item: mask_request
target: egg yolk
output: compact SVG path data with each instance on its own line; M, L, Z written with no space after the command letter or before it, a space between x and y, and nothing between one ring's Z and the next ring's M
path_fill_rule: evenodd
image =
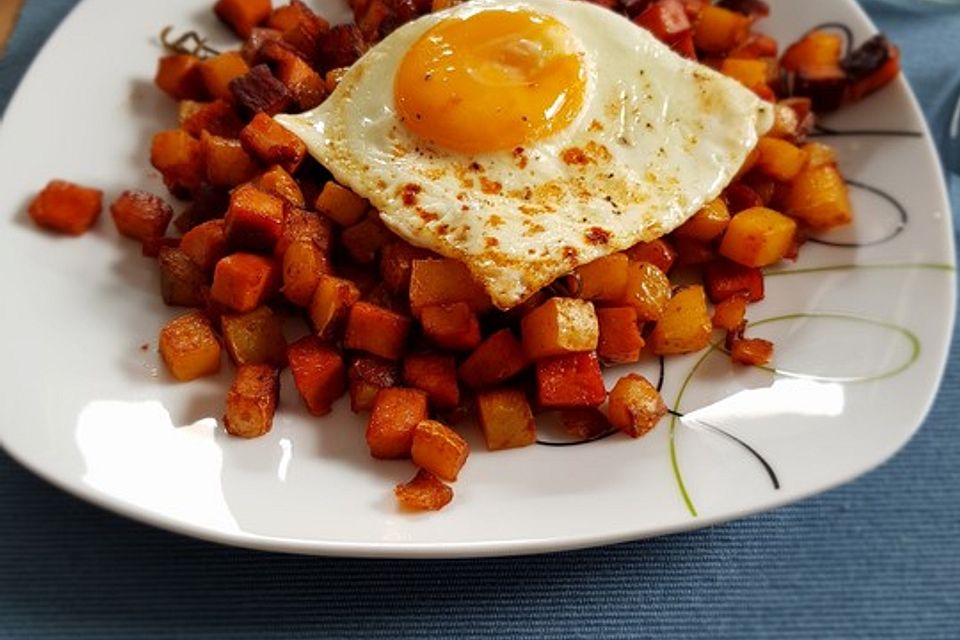
M415 134L431 143L459 152L478 153L508 149L550 136L568 126L578 114L584 101L586 71L569 29L552 17L527 11L490 10L476 13L465 18L448 19L430 28L409 49L400 64L394 80L395 105L405 126Z

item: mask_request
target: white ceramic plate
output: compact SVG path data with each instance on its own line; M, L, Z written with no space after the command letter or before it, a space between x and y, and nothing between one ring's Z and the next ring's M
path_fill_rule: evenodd
M663 373L664 398L686 418L664 423L639 442L618 435L580 446L528 448L488 454L473 428L465 431L474 451L456 486L456 501L438 514L412 515L397 512L391 489L414 474L410 462L375 462L369 457L358 420L341 400L333 416L310 418L285 374L281 408L271 434L254 441L231 439L218 425L230 367L218 377L184 385L172 382L157 359L155 339L162 324L181 312L160 302L157 271L133 243L119 238L106 213L95 231L75 240L39 233L24 214L29 199L52 176L103 187L107 204L124 188L164 189L147 161L151 133L175 123L175 106L151 86L161 26L193 27L230 42L203 0L136 3L119 0L86 0L70 15L39 56L14 97L0 130L1 211L0 266L6 303L0 320L3 394L0 425L3 447L28 468L73 494L131 517L179 532L225 543L279 551L366 556L465 556L538 552L609 543L696 528L792 502L842 483L878 465L901 447L922 422L936 391L945 361L956 301L951 221L937 156L915 101L904 79L824 123L831 128L856 134L833 137L844 173L853 181L857 223L831 240L859 246L807 245L800 261L767 281L767 299L751 308L752 334L776 340L778 373L734 367L716 353L669 359ZM817 23L843 22L860 42L875 30L851 0L780 1L764 29L786 44ZM659 367L651 362L640 369L655 380ZM340 6L323 12L335 19L346 15ZM915 135L862 134L867 129ZM608 371L608 383L625 371Z

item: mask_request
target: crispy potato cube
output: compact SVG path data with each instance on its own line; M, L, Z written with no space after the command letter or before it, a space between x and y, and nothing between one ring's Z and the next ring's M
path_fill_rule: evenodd
M432 255L430 251L417 247L397 238L390 238L381 248L380 253L379 272L384 282L390 291L395 294L407 294L409 290L410 279L412 270L412 264L415 259L426 259Z
M458 373L465 384L474 389L496 385L518 374L528 366L529 362L522 345L514 336L509 329L503 329L491 335L478 346L459 367Z
M643 321L650 321L658 319L671 295L671 285L665 274L651 263L643 263L631 262L628 266L628 277L626 293L621 303L626 306L632 306L637 312L638 320Z
M550 299L523 317L521 324L522 342L527 355L531 360L538 360L548 357L576 352L592 351L596 349L599 331L596 314L592 302L570 298L554 297Z
M797 226L794 220L776 211L763 207L755 207L740 212L732 218L719 247L719 253L731 260L750 267L763 267L777 262L784 258L792 245Z
M578 297L588 300L608 302L615 302L623 299L626 293L629 259L625 253L615 253L595 260L578 268L577 272L580 283Z
M357 286L349 280L338 278L328 274L321 274L308 310L312 325L319 336L325 339L332 339L337 337L350 309L360 299L361 294Z
M729 331L736 331L744 326L747 300L747 296L742 293L738 293L726 298L720 302L716 304L712 320L712 325L717 328Z
M704 281L711 301L716 304L734 295L741 294L745 295L748 301L754 302L764 299L764 280L760 268L748 267L722 258L708 264L704 269Z
M363 411L369 411L372 407L377 393L382 389L397 386L399 379L399 373L396 363L372 356L363 355L353 361L348 370L349 389L351 404L351 410L356 413Z
M260 437L270 431L279 398L279 370L267 364L245 364L237 367L233 382L227 395L224 422L225 429L231 435L246 438Z
M539 405L545 408L574 408L595 407L601 405L606 398L606 392L596 352L564 354L563 355L538 361L536 365L537 399Z
M524 393L516 389L505 388L478 392L476 399L478 421L488 450L498 450L533 445L536 441L536 427L531 408Z
M284 221L281 235L274 248L275 255L283 256L290 245L295 242L304 241L312 242L328 259L333 243L333 229L329 221L313 212L288 204L284 211Z
M476 315L466 303L459 302L444 305L428 306L422 309L420 319L424 335L435 344L442 348L459 351L468 351L476 348L481 343L481 334L478 320Z
M330 273L331 269L329 257L311 240L298 240L290 245L283 255L282 275L283 281L282 292L287 299L299 306L306 307L310 305L322 275Z
M804 145L802 149L807 153L808 157L807 170L815 169L824 166L836 166L837 162L836 154L832 147L822 143L812 142Z
M341 245L353 261L358 264L374 264L381 248L387 241L391 235L379 218L378 214L374 213L360 222L343 230L340 236Z
M218 0L214 6L214 13L242 39L250 37L253 28L264 22L270 16L272 8L270 0Z
M805 166L810 156L802 149L785 140L764 136L758 143L759 157L756 164L757 170L777 180L784 182L789 182L795 179Z
M370 206L366 199L333 181L328 181L316 199L313 207L321 213L342 226L348 227L358 223L363 219Z
M227 350L236 365L255 364L267 364L277 367L283 367L286 359L286 344L282 329L282 318L274 314L268 306L262 306L248 313L236 315L224 314L221 319L222 336Z
M300 57L296 55L290 55L277 62L276 77L286 86L300 111L304 111L312 109L320 104L326 96L327 92L325 79Z
M184 252L178 248L166 247L161 247L158 252L158 261L160 272L162 298L167 305L176 306L200 307L205 303L204 291L207 285L207 277L201 268Z
M180 102L180 128L196 138L200 137L203 131L216 135L232 139L237 138L244 125L231 104L223 100L218 99L210 102L202 103L193 102L188 100Z
M598 339L597 354L601 361L607 364L616 364L637 362L640 357L641 351L645 343L642 337L636 310L631 307L613 307L596 309L599 333Z
M411 450L411 456L414 464L432 473L441 479L450 482L455 481L469 454L469 444L456 432L440 422L432 420L424 420L417 425L414 432Z
M846 183L834 165L823 165L818 167L802 171L794 180L787 194L784 206L786 213L814 229L822 230L851 223L853 216Z
M234 79L242 76L249 71L249 67L239 52L231 51L203 60L200 66L200 70L207 93L214 98L229 102L233 102L233 95L229 88L230 82Z
M781 59L783 69L795 75L793 82L793 93L811 98L815 111L829 111L839 106L849 79L840 63L843 55L844 43L839 34L822 30L813 30L787 48Z
M214 219L200 224L189 230L181 239L179 248L198 265L204 273L210 273L218 261L226 255L226 239L224 229L224 223L222 219Z
M206 95L206 89L201 72L201 60L195 56L187 54L173 54L161 57L158 61L157 69L154 80L156 86L176 100L200 100Z
M458 406L460 401L460 393L458 384L456 362L452 356L436 354L410 354L405 357L403 364L403 381L408 386L421 389L427 393L432 407L438 409L449 409Z
M698 351L708 345L712 328L703 287L699 285L690 285L677 291L667 305L648 338L648 342L654 355L670 355L688 353Z
M656 388L643 376L633 373L619 379L610 394L607 412L608 418L611 424L632 438L639 438L652 430L667 412L667 408Z
M302 191L294 178L280 165L273 165L272 167L252 180L252 184L260 190L280 197L292 205L298 207L304 207L305 201Z
M235 253L221 259L215 266L211 295L215 301L237 312L243 313L251 311L262 304L276 292L278 287L278 268L272 259L248 253Z
M735 362L747 365L758 366L768 364L772 358L774 348L772 343L766 340L757 338L750 339L740 339L734 340L730 350L731 359Z
M173 216L173 210L162 198L146 192L137 190L129 190L123 192L111 206L111 214L118 231L123 235L143 242L148 238L156 238L164 235Z
M459 260L441 259L413 260L409 294L411 311L418 318L423 307L459 302L466 302L474 312L480 314L490 309L492 305L489 297L482 287L474 280L466 266Z
M181 128L159 132L153 136L151 148L151 163L163 176L165 183L172 191L185 190L192 190L199 187L205 175L201 143Z
M53 180L36 196L29 206L29 215L37 225L56 232L72 235L80 235L90 228L96 221L102 208L102 194L100 190L85 187L62 180Z
M632 262L646 262L654 265L664 273L668 273L673 265L677 257L677 253L670 243L664 237L650 242L641 242L628 249L624 252Z
M671 233L674 238L689 240L701 243L709 243L721 235L726 229L731 217L726 204L722 198L716 198L706 204L695 214Z
M757 92L764 90L770 91L767 81L767 65L765 61L758 59L744 59L727 57L722 63L720 69L721 73L736 80L752 91Z
M331 411L332 405L346 390L344 362L338 350L327 345L316 336L308 335L290 344L287 349L287 359L296 386L310 413L317 416L325 415Z
M243 250L257 252L272 252L282 233L285 211L284 202L279 198L264 192L249 184L244 184L231 192L229 206L224 220L227 243L232 250Z
M434 475L428 471L421 468L410 482L397 485L394 489L394 493L400 507L412 511L436 511L447 505L453 498L453 490Z
M419 423L428 418L428 398L426 393L418 389L393 387L381 389L376 396L366 430L366 438L371 454L374 458L387 459L406 458L410 456L414 431Z
M397 360L402 357L412 322L410 318L366 302L357 302L349 309L344 341L346 348L361 350L391 360Z
M287 172L294 173L306 156L306 147L304 143L265 113L257 113L240 133L240 141L246 151L266 165L278 164Z
M269 17L267 21L267 25L272 28L282 31L287 31L291 29L301 22L309 19L316 15L300 0L291 0L290 4L274 9Z
M202 313L195 311L174 319L164 326L160 333L159 342L159 352L170 372L176 380L185 381L217 373L220 367L220 359L221 347L210 325L209 321Z
M697 48L709 54L722 54L733 49L746 40L749 33L751 19L741 14L716 6L707 5L701 10L694 34L694 41Z
M247 153L237 139L226 138L214 135L206 131L202 131L200 135L201 145L206 172L207 181L213 186L230 188L247 181L255 176L259 168L257 164Z

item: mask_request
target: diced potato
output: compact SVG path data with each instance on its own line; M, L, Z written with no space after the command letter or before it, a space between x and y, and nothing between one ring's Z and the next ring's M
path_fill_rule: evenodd
M343 394L346 388L344 363L338 350L325 344L317 336L309 335L289 344L287 351L287 358L295 384L310 413L317 416L325 415L331 411L332 404Z
M654 265L665 274L670 272L677 256L676 252L669 242L664 237L650 242L641 242L628 249L624 252L632 262L646 262Z
M462 262L450 259L413 260L409 295L411 310L415 317L419 317L421 310L427 306L442 305L455 302L466 302L475 313L482 313L490 309L492 305L489 297L484 290L472 277L466 266Z
M709 243L721 235L725 230L730 220L730 214L726 204L722 198L716 198L708 203L679 227L672 232L672 236L676 238L682 238L702 243Z
M631 262L628 266L628 277L626 293L622 301L623 305L633 307L637 312L638 320L643 321L657 320L671 295L671 285L665 274L651 263L643 263Z
M292 54L278 61L276 68L276 77L286 86L293 97L299 110L303 111L312 109L320 104L327 95L326 83L324 78L299 56Z
M721 73L738 81L751 91L758 92L765 90L765 92L770 91L767 81L767 63L760 59L745 59L727 57L723 62L720 68Z
M704 269L704 280L711 302L719 303L734 295L742 294L746 296L749 301L754 302L764 299L764 282L762 273L759 268L749 267L721 258L707 265Z
M629 259L625 253L616 253L599 258L577 269L580 285L578 297L588 300L608 302L615 302L623 299L626 293Z
M340 237L341 244L353 261L358 264L374 264L382 246L387 242L391 235L375 212L358 223L343 230Z
M441 479L450 482L455 481L469 454L469 445L459 434L440 422L432 420L424 420L417 425L413 437L411 456L414 464L432 473Z
M36 196L29 206L29 215L37 225L56 232L72 235L80 235L90 228L96 221L102 209L102 194L100 190L85 187L62 180L53 180Z
M159 132L153 136L151 148L151 164L162 174L167 185L175 193L181 190L192 190L199 187L205 176L201 143L181 128Z
M182 100L186 99L197 100L204 98L206 90L200 69L200 59L195 56L187 54L173 54L160 57L154 79L156 86L176 100Z
M763 207L756 207L739 212L732 218L719 248L719 254L743 265L753 267L762 267L778 262L786 256L792 245L797 226L794 220L776 211Z
M217 373L220 367L220 358L221 348L208 319L201 312L192 312L172 320L161 330L159 340L159 352L171 374L178 380L185 381Z
M286 358L286 344L282 329L282 318L274 314L268 306L262 306L248 313L238 315L224 314L221 319L222 335L227 350L236 365L253 364L267 364L277 367L284 366Z
M451 356L438 354L410 354L405 357L403 364L403 381L408 386L421 389L427 393L432 407L439 409L452 409L460 404L460 394L457 377L457 371L455 359Z
M351 404L351 410L356 413L364 411L369 411L372 407L377 393L382 389L396 386L400 377L396 363L385 360L372 356L360 356L353 361L348 370L349 389Z
M237 312L243 313L251 311L262 304L277 291L279 282L278 269L273 260L265 257L247 253L236 253L222 258L215 266L211 295L214 300Z
M481 334L478 320L476 315L467 303L457 302L444 305L428 306L422 309L420 319L424 335L436 345L442 348L458 351L467 351L475 349L481 343Z
M251 184L245 184L231 191L229 207L225 217L225 232L228 245L232 250L241 250L257 252L272 252L282 233L285 213L284 202L279 198L259 190Z
M757 338L750 339L739 339L734 341L731 347L730 352L732 360L741 364L757 366L768 364L772 358L774 348L772 343L766 340Z
M374 458L387 459L406 458L410 456L413 440L414 432L418 424L428 418L428 401L427 394L421 390L396 387L381 389L376 396L366 430L366 438L371 454Z
M599 331L596 314L592 302L571 298L554 297L523 317L521 324L523 346L528 357L534 360L576 352L592 351L596 349Z
M477 393L476 401L478 422L483 434L488 450L497 450L527 446L536 443L536 428L533 414L525 395L521 390L507 388L483 391Z
M453 499L453 490L428 471L420 469L415 477L407 483L397 485L394 489L395 496L401 508L413 511L436 511L447 505Z
M360 291L353 282L326 274L321 274L309 308L309 315L314 329L321 338L330 339L337 337L350 309L360 298Z
M310 305L322 275L330 273L331 267L329 257L311 240L298 240L290 245L283 255L282 275L283 281L282 292L286 298L298 306L305 307Z
M431 257L431 252L425 249L417 247L397 238L392 238L381 247L380 253L379 272L384 282L391 292L395 294L407 294L409 290L410 278L412 270L412 264L415 259L425 259Z
M667 412L667 408L656 388L643 376L633 373L619 379L610 394L607 415L611 424L633 438L639 438L654 428L660 420Z
M162 296L165 303L172 306L201 307L205 301L204 291L207 284L207 277L201 268L185 253L181 249L166 247L161 247L158 253Z
M344 341L346 348L361 350L391 360L398 360L403 354L412 323L410 318L366 302L357 302L349 309Z
M606 398L606 392L596 352L574 353L541 360L536 363L537 399L539 405L545 408L574 408L595 407L601 405Z
M705 348L709 343L712 326L706 303L706 298L702 285L691 285L678 290L667 305L648 338L648 342L654 355L670 355L694 352Z
M784 208L787 214L814 229L826 229L847 224L852 221L852 211L846 183L834 165L823 165L816 168L804 170L795 178L787 195Z
M275 255L283 256L290 245L295 242L302 241L308 241L315 245L325 257L329 258L333 242L333 230L331 224L324 218L311 211L287 204L284 208L284 217L281 235L274 248Z
M202 131L200 135L201 145L206 172L207 181L213 186L224 187L233 187L249 180L255 176L259 168L257 164L247 153L243 148L239 140L217 136L206 131Z
M301 208L305 206L305 200L302 192L296 181L282 166L275 164L269 169L252 180L253 185L262 191L278 196L285 200L292 205Z
M811 97L815 111L827 111L837 108L843 99L848 80L847 74L840 64L844 47L843 39L839 34L822 30L813 30L786 49L781 59L783 69L793 74L793 94Z
M240 133L240 141L245 150L264 164L269 165L278 164L287 172L294 173L306 156L306 146L302 141L265 113L257 113Z
M731 50L746 40L749 33L750 20L747 16L716 6L707 5L700 13L699 20L694 31L694 41L698 49L710 54L722 54Z
M279 392L279 371L270 365L262 364L245 364L237 367L234 379L227 396L224 423L226 431L232 435L245 438L259 437L270 431L278 402Z
M522 345L513 335L509 329L503 329L491 335L476 348L460 366L458 371L461 379L469 387L475 389L499 384L518 374L528 366L529 362Z
M805 166L810 156L802 149L785 140L764 136L758 143L759 157L756 165L756 169L779 181L789 182L795 179Z
M342 226L349 227L361 221L370 207L369 203L365 199L333 181L327 181L314 204L314 208L321 213Z
M220 99L209 102L201 103L183 100L180 104L180 128L196 138L200 137L204 130L211 134L233 139L238 137L243 127L243 123L231 104Z
M300 22L308 19L315 14L301 1L292 1L287 5L275 8L272 12L267 21L267 25L271 28L277 29L281 31L286 31L293 28Z
M218 0L214 6L214 13L225 23L242 39L250 37L253 28L262 23L270 16L272 8L270 0Z
M203 60L200 67L200 71L207 93L212 97L229 102L233 102L233 96L229 88L230 82L236 78L241 77L249 71L249 67L239 52L231 51Z
M341 67L339 68L334 68L327 71L325 75L325 83L328 93L332 93L336 88L343 77L349 69L348 67Z
M215 219L197 225L184 234L180 242L179 248L198 265L204 273L211 273L217 262L226 255L226 239L224 231L224 223L222 219Z
M825 166L836 166L837 162L836 154L832 147L822 143L812 142L804 145L802 148L808 155L807 169L810 170Z
M645 343L642 337L636 311L633 307L612 307L596 309L599 331L597 353L598 357L606 364L616 364L637 362L640 357L641 351Z
M111 214L118 231L123 235L140 241L163 236L173 216L173 210L162 198L146 192L137 190L129 190L123 192L111 206Z
M729 297L716 304L712 320L712 326L728 331L736 331L744 326L747 300L746 295L739 293Z

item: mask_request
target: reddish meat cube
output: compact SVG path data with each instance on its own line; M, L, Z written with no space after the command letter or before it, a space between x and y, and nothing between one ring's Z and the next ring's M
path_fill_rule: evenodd
M396 386L399 379L399 373L396 363L371 356L362 356L355 359L349 368L348 374L351 410L356 413L364 411L369 411L372 407L376 396L380 389Z
M497 389L479 392L476 399L478 421L484 436L486 445L489 450L496 450L533 445L536 441L536 428L531 408L524 393L516 389Z
M224 423L226 431L232 435L245 438L259 437L270 431L278 402L279 392L279 371L272 366L260 364L248 364L237 367L234 379L227 396Z
M96 221L102 208L102 191L59 180L53 180L34 198L29 207L29 215L37 225L58 232L71 235L80 235L90 228Z
M159 132L153 136L151 148L151 163L163 176L165 184L174 192L190 191L200 186L205 176L201 143L181 128Z
M180 241L179 248L187 255L206 273L210 273L218 261L226 255L226 239L224 229L224 223L222 219L215 219L199 224L184 234Z
M528 366L529 362L522 345L509 329L503 329L493 334L480 344L461 365L459 369L460 378L470 387L474 389L496 385L518 374Z
M467 303L459 302L448 304L424 307L421 312L421 322L424 335L439 347L459 351L468 351L476 348L481 343L481 336L478 318Z
M207 94L200 70L200 59L195 56L187 54L174 54L159 58L156 73L154 79L156 86L176 100L196 100L201 99Z
M290 45L305 59L311 61L317 61L321 46L321 42L330 28L327 21L313 12L300 1L292 3L298 8L295 22L288 28L284 30L283 41Z
M376 306L366 302L357 302L349 310L344 341L346 348L362 350L390 360L398 360L403 354L406 342L411 326L410 318Z
M764 283L762 271L758 268L745 266L726 259L718 259L706 265L704 269L704 282L711 301L716 304L736 294L744 294L751 303L764 299Z
M294 173L306 156L306 146L302 141L265 113L257 113L239 135L243 148L266 165L278 164L290 173Z
M161 291L164 302L168 305L198 307L203 306L205 299L205 290L208 282L206 274L186 253L177 248L161 247L158 252L158 262L160 271Z
M604 363L611 364L638 362L644 343L636 310L631 307L615 307L613 308L601 308L596 310L599 327L599 339L597 349L597 355Z
M231 193L229 206L225 218L225 232L228 245L231 249L259 252L272 252L283 231L284 213L284 203L281 199L264 192L249 184L244 184Z
M420 469L415 477L407 483L397 485L394 489L394 493L400 507L413 511L435 511L445 507L452 499L454 494L453 489L446 485L433 474L424 469Z
M241 313L251 311L262 304L277 291L279 278L277 266L272 259L248 253L236 253L225 257L216 264L211 291L213 300L233 310Z
M131 190L123 192L111 206L111 214L118 231L123 235L140 241L163 236L173 216L173 210L161 197L142 191Z
M432 406L438 409L447 409L457 407L460 401L460 393L457 378L456 360L451 356L436 354L410 354L403 361L403 380L406 385L417 388L427 392Z
M214 6L214 11L218 17L234 31L236 35L243 39L250 37L253 28L262 23L270 16L272 8L270 0L218 0Z
M311 414L319 416L329 413L333 404L345 391L345 370L343 360L336 349L325 344L317 337L311 335L302 338L290 344L287 350L287 359L297 388Z
M607 397L598 359L595 352L573 353L536 362L537 401L543 408L574 408L595 407L601 405Z
M275 77L266 64L256 65L242 76L233 79L229 84L229 88L237 104L249 114L263 113L274 115L284 110L292 102L293 98L285 84Z
M321 36L319 40L319 54L318 59L320 70L325 72L331 69L350 66L366 51L367 45L360 30L353 24L342 24L335 26Z
M376 396L366 430L366 438L372 457L386 459L406 458L410 456L414 432L419 423L428 418L428 398L425 392L415 389L395 387L380 390Z

